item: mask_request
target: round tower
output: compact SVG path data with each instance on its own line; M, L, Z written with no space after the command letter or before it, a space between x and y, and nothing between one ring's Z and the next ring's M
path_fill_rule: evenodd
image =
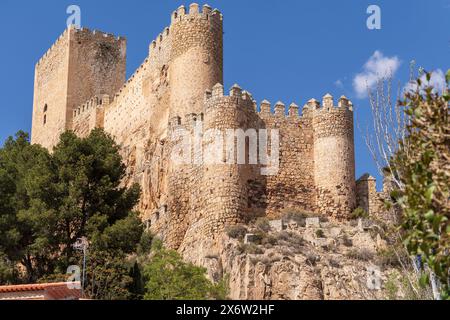
M314 167L315 183L317 191L317 205L319 213L341 220L349 218L356 205L355 169L353 115L352 104L346 97L342 96L339 101L338 107L334 107L333 98L331 95L327 94L323 99L322 107L312 106L313 110L314 154Z
M204 239L211 241L217 240L216 236L227 226L236 224L242 221L247 205L245 185L245 172L246 166L237 164L236 130L246 126L242 123L244 107L252 108L252 101L247 104L242 98L242 90L236 86L231 89L230 96L225 96L222 84L217 84L212 91L207 92L205 102L205 110L203 126L202 177L201 185L194 186L202 190L201 196L196 200L201 204L198 210L191 213L191 222L183 244L183 250L198 247L199 234L204 235Z
M192 113L202 113L204 92L212 87L217 83L223 83L223 22L222 15L217 9L213 10L207 5L203 6L202 11L196 3L189 5L189 11L183 6L179 7L172 15L172 20L170 29L171 35L171 61L169 71L169 77L171 89L170 117L181 116Z

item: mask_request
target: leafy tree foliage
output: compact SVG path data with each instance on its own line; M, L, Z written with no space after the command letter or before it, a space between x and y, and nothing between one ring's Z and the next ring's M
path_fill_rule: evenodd
M152 250L153 250L151 259L144 267L145 294L144 299L147 300L196 300L219 299L225 299L227 294L225 280L218 284L214 284L206 278L206 269L184 262L180 256L176 251L165 249L162 246L161 242L155 241Z
M70 132L62 134L52 153L37 145L30 145L28 134L19 131L15 138L10 137L0 151L0 283L42 282L63 281L67 279L66 269L72 265L82 266L82 253L73 247L78 238L84 237L88 239L89 246L87 251L85 293L91 299L143 299L190 299L218 299L226 297L225 283L214 284L205 277L205 269L183 262L180 256L174 251L164 249L159 241L152 242L152 236L144 231L137 212L132 211L139 199L140 191L137 185L127 189L121 183L126 172L119 153L119 146L102 130L96 129L87 138L80 138Z
M397 190L392 193L403 212L403 229L405 233L405 244L411 254L421 256L423 260L432 270L440 280L443 298L450 298L449 284L450 258L450 182L450 129L449 96L450 70L447 74L447 88L442 94L430 87L425 87L421 80L417 80L417 90L407 93L405 99L402 103L411 122L408 128L408 135L405 143L401 143L399 151L391 162L398 172L405 187L404 191ZM427 79L430 80L432 74L426 74Z
M49 197L49 192L44 191L51 186L52 171L50 157L47 151L39 146L30 146L27 133L18 132L15 140L11 137L7 139L4 146L0 151L0 251L4 253L7 260L14 264L14 262L20 262L26 269L27 276L25 281L34 281L42 274L48 271L49 266L52 262L48 254L55 245L48 237L54 222L49 216L49 212L39 197L45 194ZM39 207L43 209L41 214L36 215L32 212L39 211Z
M17 272L15 267L13 264L4 253L0 253L0 283L9 284L13 283L14 281L14 277L16 276L16 272Z
M143 227L138 215L133 209L139 199L140 191L137 185L128 189L120 185L126 171L119 154L119 148L109 136L98 128L86 138L79 138L69 131L61 135L60 141L51 154L45 149L36 145L30 145L27 133L19 132L15 138L9 138L0 152L0 282L7 282L6 277L14 272L5 266L21 264L25 267L26 272L23 278L16 277L12 282L33 282L56 275L63 275L69 265L81 265L81 253L76 251L73 246L78 238L85 237L89 240L88 263L88 292L95 298L118 299L127 297L127 285L134 281L130 276L126 257L137 250L143 233Z

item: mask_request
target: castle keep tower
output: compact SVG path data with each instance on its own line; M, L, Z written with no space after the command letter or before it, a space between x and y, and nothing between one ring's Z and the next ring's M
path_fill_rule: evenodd
M61 133L72 128L73 109L80 105L96 95L112 95L121 87L125 80L126 56L126 40L122 38L117 38L112 35L85 29L77 30L72 26L65 30L56 42L39 61L36 65L35 70L34 100L33 107L32 141L50 149L57 143Z
M309 102L309 107L313 109L314 151L314 165L315 183L317 190L317 203L318 211L323 214L338 219L347 219L356 205L355 176L354 136L353 127L353 116L352 105L346 97L341 97L337 107L334 106L333 97L328 94L323 99L322 107L320 107L317 101L313 100Z
M198 4L190 4L189 12L182 6L172 14L172 21L170 29L172 45L169 72L169 81L171 86L170 101L170 117L178 116L182 117L187 114L194 113L201 113L203 108L203 101L205 90L212 88L217 83L223 83L223 26L221 13L217 10L213 10L208 5L204 5L201 13Z

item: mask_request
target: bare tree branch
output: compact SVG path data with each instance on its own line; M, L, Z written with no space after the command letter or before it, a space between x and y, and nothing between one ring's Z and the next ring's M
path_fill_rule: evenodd
M378 171L381 176L386 177L385 168L390 172L389 181L398 189L403 190L404 186L400 178L400 174L391 164L391 160L393 156L398 150L401 143L407 151L408 147L406 136L407 131L408 119L400 105L399 100L403 92L399 83L396 97L393 96L393 73L379 78L374 89L367 86L368 97L372 119L371 120L371 125L366 126L366 133L362 134L365 143L376 165ZM411 62L411 71L410 78L413 79L414 62ZM359 123L357 120L358 129L361 131Z

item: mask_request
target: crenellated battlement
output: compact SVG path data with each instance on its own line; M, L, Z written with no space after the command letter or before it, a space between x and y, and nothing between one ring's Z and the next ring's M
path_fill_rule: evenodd
M73 116L74 120L75 120L84 114L84 113L89 112L98 107L105 107L111 103L109 95L98 95L93 97L87 101L83 104L77 107L73 110Z
M298 105L292 102L288 107L283 102L279 101L273 106L269 101L265 99L260 103L259 108L251 93L242 89L239 85L235 84L230 89L228 95L226 95L223 85L219 83L212 88L205 91L204 98L204 113L208 115L210 109L221 108L237 108L244 111L251 110L263 120L277 119L277 122L284 119L295 119L295 122L289 121L287 123L299 123L309 118L314 118L317 125L317 130L323 130L323 134L327 134L336 131L343 125L347 131L347 127L352 124L353 114L353 105L351 101L342 95L336 106L333 98L330 94L326 94L322 100L322 104L315 99L310 99L304 107L301 114L299 113L300 109ZM184 123L184 119L179 120Z
M181 43L172 37L172 29L178 28L178 37L182 29L186 36L194 36L189 34L189 31L185 29L191 22L195 30L195 21L199 22L218 23L222 23L222 14L216 9L212 9L209 5L205 5L201 8L194 3L189 6L188 10L183 6L179 7L172 15L171 25L167 27L150 43L148 56L140 66L115 94L115 100L119 100L127 92L127 88L131 85L141 72L148 69L153 70L163 67L168 64L173 63L173 59L183 51L180 46L187 47L191 45L186 39ZM175 41L177 44L177 48L173 48ZM187 26L180 27L181 22ZM196 38L189 37L194 41ZM221 57L218 62L221 62ZM221 53L221 46L219 49Z
M151 61L149 57L147 57L134 72L124 83L120 89L113 95L111 102L114 100L114 101L118 100L123 96L126 91L128 87L132 86L133 82L137 80L141 73L145 71Z
M199 121L204 121L204 114L202 113L190 113L183 116L184 117L177 116L170 118L168 122L168 127L169 131L177 130L180 129L184 129L189 130L195 127L196 123Z
M242 89L239 85L235 84L230 89L228 95L225 94L223 84L217 83L212 89L205 92L205 100L204 98L205 106L205 113L210 108L214 108L221 101L227 101L231 103L228 105L235 105L252 111L256 111L255 107L256 103L251 93L247 91Z
M188 12L184 6L180 6L177 10L172 13L171 20L171 25L167 27L150 43L149 48L149 57L153 58L157 56L161 50L163 46L170 44L170 38L172 26L178 23L185 21L190 22L198 20L209 21L212 23L222 23L223 18L221 13L216 9L213 10L209 5L205 4L201 11L198 4L194 3L189 6Z
M166 27L157 37L157 38L152 41L149 46L149 56L150 58L154 58L157 56L164 46L166 46L170 45L170 27Z
M311 100L308 104L309 110L313 111L309 113L312 116L315 130L315 138L318 138L332 136L349 135L353 136L353 104L344 95L339 99L337 107L336 105L335 107L333 98L329 93L323 97L322 104L321 106L316 100Z
M68 42L68 35L71 30L75 29L75 28L72 24L70 27L66 28L63 32L52 45L43 55L38 61L36 64L36 68L37 67L43 63L50 56L51 56L56 47L58 47L61 45L65 46L67 44L63 43L64 41Z
M326 94L322 100L322 105L317 100L313 99L309 100L307 105L309 109L314 110L316 115L317 115L329 112L336 112L349 111L353 112L353 103L349 99L342 95L339 100L337 105L335 105L333 96Z
M193 3L187 8L183 5L173 12L171 18L171 24L175 24L181 21L191 21L195 19L199 19L208 20L214 23L220 23L223 19L221 12L217 9L213 9L207 4L203 5L202 9L197 3Z
M185 6L181 6L176 10L172 13L171 20L171 25L167 27L150 43L149 48L149 57L155 57L164 45L170 43L170 38L172 26L180 22L186 21L191 22L196 20L200 20L209 21L212 23L222 23L223 17L219 10L215 9L213 10L209 5L205 4L200 11L199 4L192 3L186 11Z
M71 130L77 133L77 135L84 137L88 135L94 128L104 128L104 117L105 107L110 104L110 99L109 95L96 95L78 107L73 110L71 125Z
M109 38L116 41L126 41L126 38L122 36L117 36L113 34L97 30L92 30L88 28L83 27L79 29L75 28L76 27L72 27L69 29L74 30L74 34L80 35L91 38L92 39L96 39Z
M299 113L299 106L293 102L287 107L283 102L279 101L274 105L273 112L271 103L265 99L260 103L259 108L256 101L253 97L252 94L244 90L237 84L233 85L229 91L229 95L224 95L224 87L218 82L212 89L205 92L205 99L204 99L206 107L211 106L219 99L229 99L237 101L239 106L241 105L240 101L246 102L245 107L252 106L254 111L262 117L273 116L277 118L303 118ZM315 108L320 109L320 104L313 101L308 102L315 106ZM307 108L312 108L309 104L304 107Z
M294 118L302 119L302 115L298 113L300 109L297 104L293 102L287 106L286 104L281 101L275 103L272 111L272 106L271 102L266 99L264 99L260 104L258 112L263 118L274 117L280 119L287 118L285 119Z
M126 38L121 36L116 36L112 34L96 30L91 30L87 28L82 28L78 29L73 25L68 26L52 45L37 62L35 66L39 66L44 61L49 58L56 49L61 46L66 46L71 39L71 35L72 36L88 38L93 40L97 40L112 39L119 42L126 42Z

